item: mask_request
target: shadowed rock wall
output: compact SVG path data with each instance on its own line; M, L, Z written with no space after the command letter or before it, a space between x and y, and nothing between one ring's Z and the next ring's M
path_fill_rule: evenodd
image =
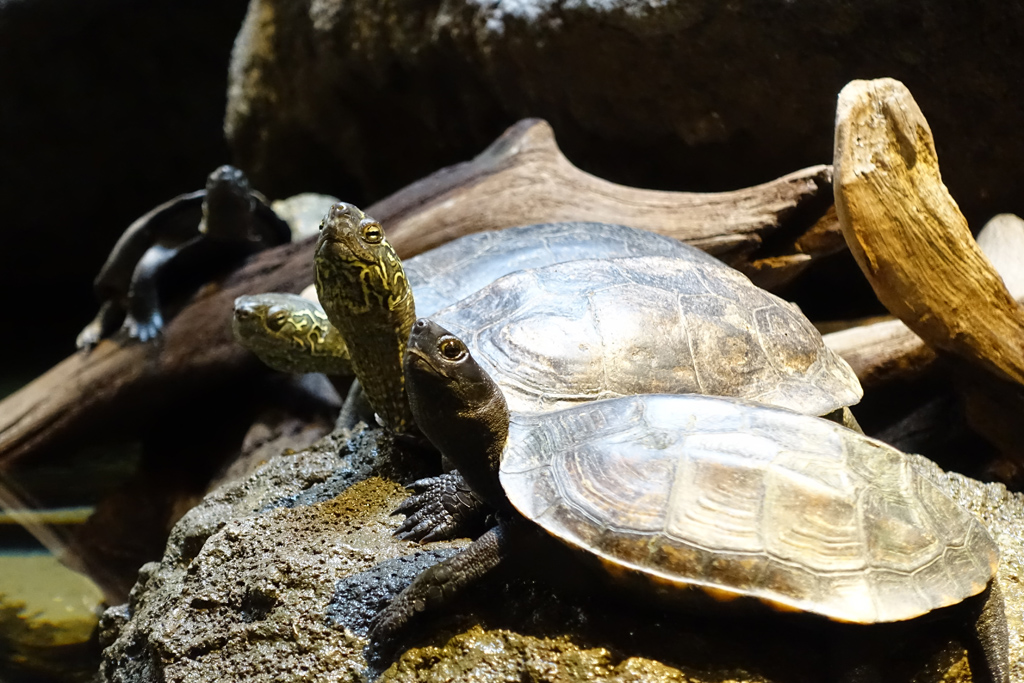
M305 190L326 191L357 202L375 198L435 169L474 155L516 119L534 115L550 121L567 156L585 169L618 182L669 189L730 189L765 181L795 169L831 160L835 96L850 79L892 76L909 85L933 127L948 185L975 226L999 211L1024 211L1015 168L1024 151L1024 93L1020 89L1024 58L1016 39L1024 30L1024 6L999 2L963 3L821 0L741 0L737 2L609 0L433 0L253 0L234 54L226 125L237 159L274 196Z

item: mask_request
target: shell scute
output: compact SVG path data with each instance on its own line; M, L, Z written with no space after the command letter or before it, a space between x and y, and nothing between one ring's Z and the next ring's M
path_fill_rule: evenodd
M757 330L759 342L768 360L780 374L797 373L813 374L820 360L821 355L814 341L813 327L805 317L788 305L761 306L753 312L753 319Z
M767 552L781 561L803 565L814 571L858 571L866 566L858 500L859 482L850 482L834 471L828 476L829 463L819 463L801 453L784 450L767 474L766 497L772 508L762 521Z
M676 463L675 458L633 457L633 450L648 453L652 450L640 442L624 440L607 449L581 448L567 450L557 454L552 463L552 475L558 483L559 492L566 504L577 508L595 519L608 521L615 526L636 531L661 531L665 525L665 516L672 492Z
M743 552L763 552L764 546L760 526L765 489L764 470L767 462L756 455L770 456L771 444L764 444L765 448L749 459L732 456L741 447L744 435L712 434L710 439L702 439L703 435L690 436L685 440L686 457L679 458L679 472L673 487L672 503L667 515L666 532L673 538L710 549ZM716 446L730 450L716 450Z

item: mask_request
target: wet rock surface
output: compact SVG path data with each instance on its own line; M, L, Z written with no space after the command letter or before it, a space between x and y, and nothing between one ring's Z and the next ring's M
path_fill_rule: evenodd
M253 0L235 48L225 129L239 160L260 186L277 196L312 189L367 203L440 167L472 157L520 117L539 116L552 123L561 148L574 163L607 179L648 187L700 190L732 189L772 179L792 170L831 160L836 94L849 80L887 75L903 81L914 93L935 132L945 180L968 217L979 225L997 212L1023 210L1015 178L1024 143L1017 124L1024 112L1016 38L1024 28L1024 9L991 0L972 4L880 1L853 4L839 0L744 0L737 2L617 0L447 0L427 4L401 0ZM990 144L996 130L1001 144Z
M901 624L861 627L778 613L727 614L717 609L682 612L639 600L594 577L570 551L538 541L443 611L422 616L396 641L368 651L365 633L371 618L422 569L456 552L466 540L420 546L391 537L401 518L389 513L405 494L400 485L431 471L437 464L396 448L380 431L370 430L349 441L332 434L306 451L273 457L248 478L214 490L174 528L163 561L143 566L128 605L109 609L101 625L105 650L100 680L125 682L160 681L302 680L469 681L514 680L555 681L607 680L612 681L968 681L980 661L965 654L970 646L960 605L939 616ZM1024 496L946 472L920 457L918 466L988 526L1003 551L999 579L1006 601L1014 682L1024 680L1021 576L1024 565Z

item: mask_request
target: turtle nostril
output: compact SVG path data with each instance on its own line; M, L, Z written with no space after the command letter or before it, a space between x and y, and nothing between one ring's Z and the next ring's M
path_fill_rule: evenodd
M417 330L421 330L427 327L427 320L421 318L416 321L414 326Z

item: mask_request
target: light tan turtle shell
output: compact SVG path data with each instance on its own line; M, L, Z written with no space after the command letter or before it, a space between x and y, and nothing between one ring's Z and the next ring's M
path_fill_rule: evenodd
M592 400L643 393L696 393L738 397L818 416L859 401L863 393L857 378L845 361L825 346L820 335L795 306L753 285L744 275L714 260L641 255L633 258L577 260L510 274L430 317L461 339L502 390L512 412L542 412Z
M820 614L836 620L867 623L907 620L981 592L996 571L998 549L982 525L915 470L902 453L882 443L824 420L733 400L700 396L661 396L647 395L595 402L545 414L514 414L500 472L502 487L518 511L564 542L599 556L608 567L633 569L662 582L754 597L772 605Z

